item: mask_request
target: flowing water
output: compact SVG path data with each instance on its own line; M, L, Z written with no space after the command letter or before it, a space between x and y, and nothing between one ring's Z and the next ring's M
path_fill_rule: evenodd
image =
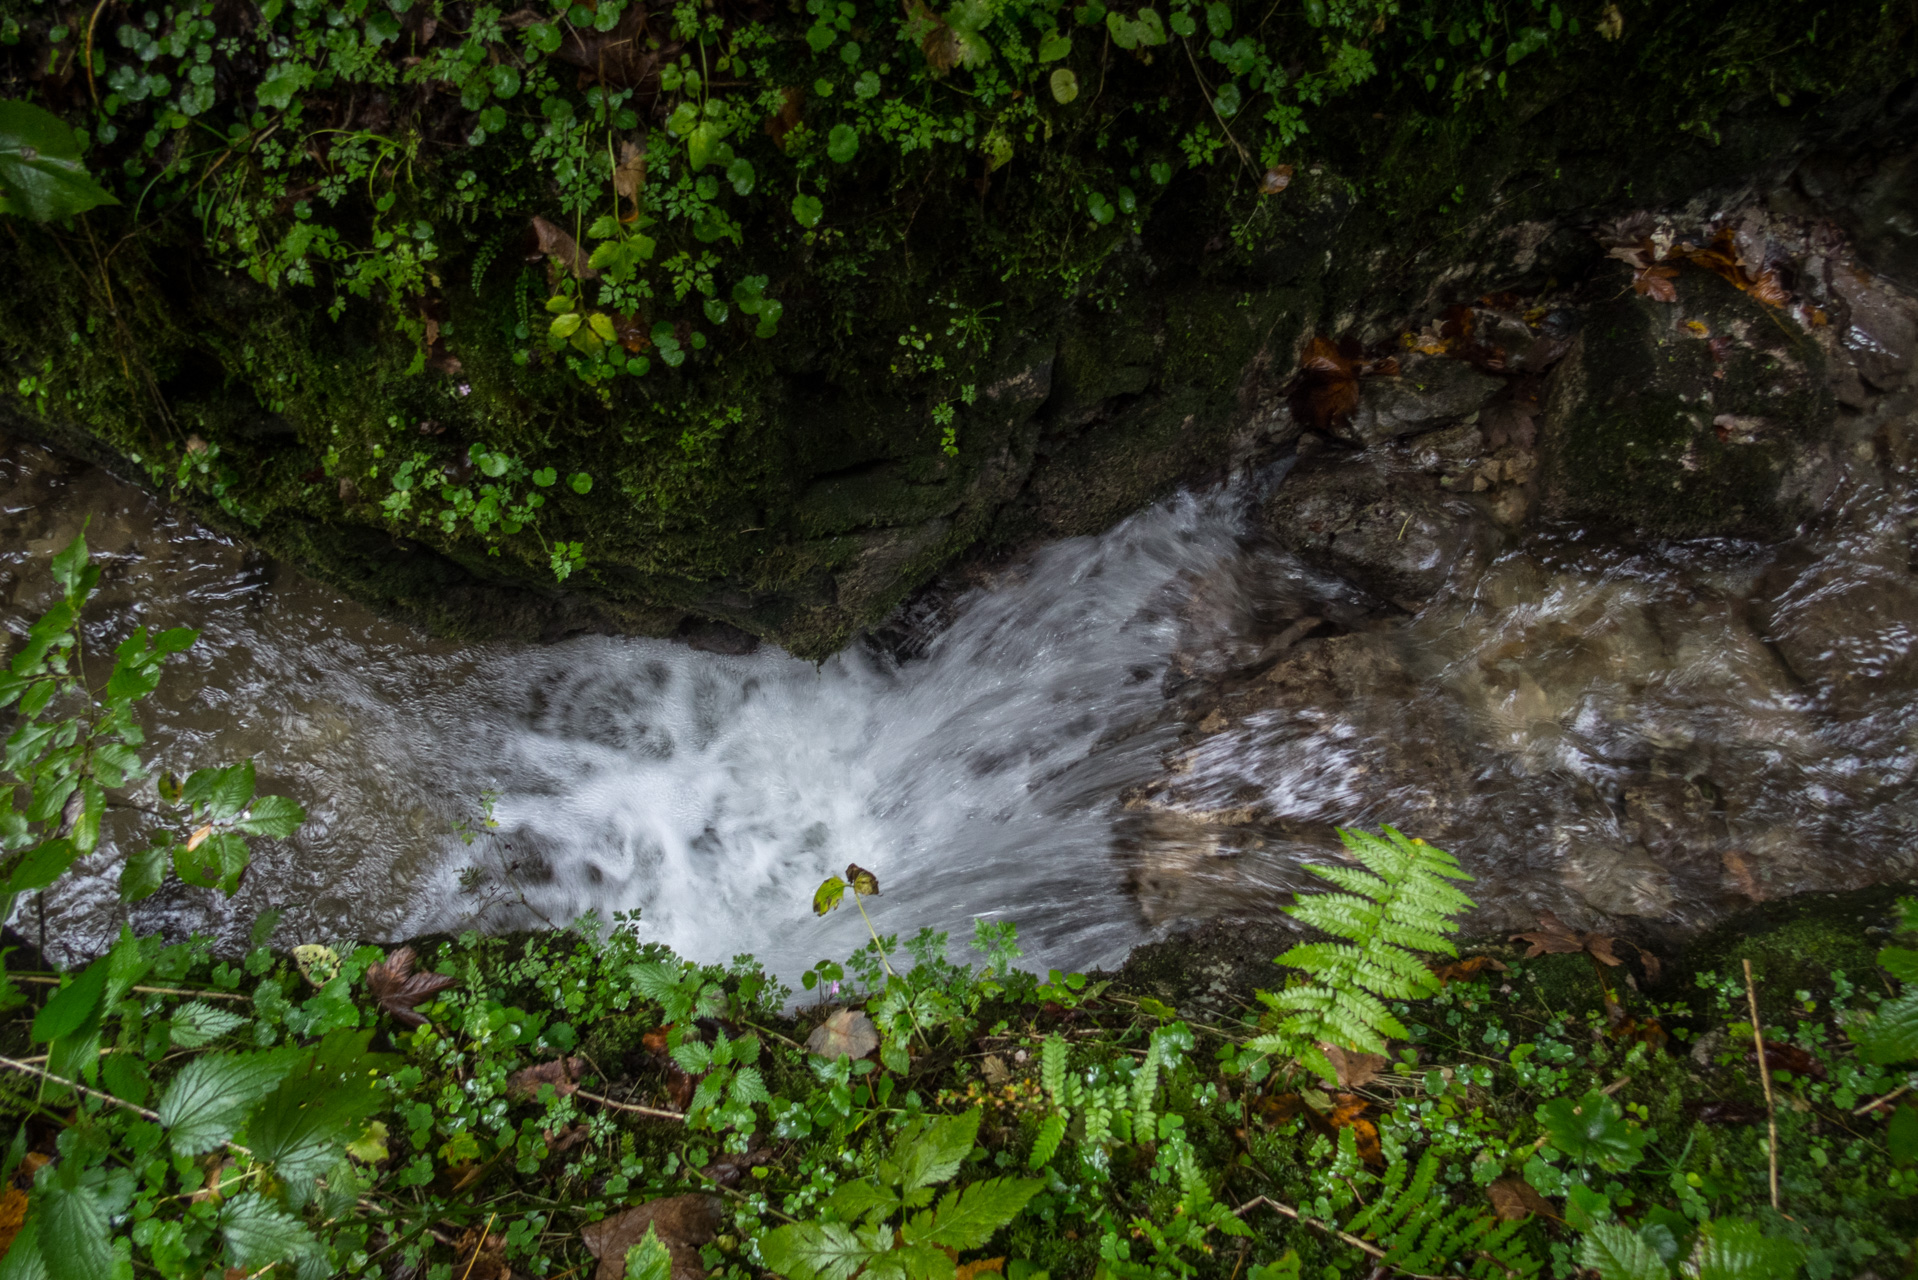
M1897 487L1852 486L1824 531L1775 550L1725 542L1619 549L1560 530L1459 570L1453 586L1409 617L1368 614L1343 589L1253 536L1255 503L1279 471L1168 501L1107 532L1042 548L950 606L951 621L903 661L865 645L815 667L772 650L725 657L659 639L582 637L543 647L438 643L199 527L108 476L17 443L0 454L0 614L17 633L49 598L44 561L86 521L105 573L88 640L102 651L134 624L199 626L203 637L151 705L153 742L174 770L254 755L265 787L294 794L312 815L295 839L264 846L235 900L175 885L131 912L137 926L211 930L235 944L261 911L283 909L278 941L395 937L448 928L504 929L637 910L642 932L703 960L754 951L788 977L821 956L843 956L865 936L857 914L811 917L811 888L854 861L878 874L877 927L907 935L926 925L968 936L973 919L1016 919L1031 963L1079 967L1115 962L1135 943L1195 916L1269 913L1340 824L1392 821L1451 847L1477 876L1484 924L1524 923L1541 906L1581 917L1689 925L1760 896L1910 873L1918 702L1911 693L1918 590L1909 565L1912 518ZM95 948L121 921L109 848L15 920L69 956ZM114 817L108 843L137 837Z

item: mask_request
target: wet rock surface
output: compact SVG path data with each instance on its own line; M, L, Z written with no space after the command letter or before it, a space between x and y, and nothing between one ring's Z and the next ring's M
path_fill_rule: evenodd
M1912 732L1918 729L1918 572L1914 571L1918 402L1909 389L1918 328L1912 296L1789 192L1701 227L1642 219L1629 227L1641 253L1555 298L1482 298L1400 338L1416 379L1370 348L1355 410L1305 436L1292 471L1261 502L1255 544L1227 576L1194 584L1172 695L1185 729L1159 776L1126 792L1121 855L1144 917L1159 923L1219 910L1259 919L1303 883L1298 864L1338 856L1337 826L1391 823L1464 854L1484 928L1528 927L1546 909L1577 925L1676 937L1744 904L1912 874Z

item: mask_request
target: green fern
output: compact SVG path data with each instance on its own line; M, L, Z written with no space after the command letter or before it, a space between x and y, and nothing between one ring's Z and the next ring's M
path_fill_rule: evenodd
M1408 1180L1406 1162L1396 1159L1382 1177L1372 1203L1345 1226L1349 1233L1374 1240L1384 1252L1381 1265L1397 1271L1425 1274L1464 1274L1484 1280L1507 1276L1528 1277L1537 1274L1541 1266L1514 1237L1525 1221L1501 1222L1467 1208L1451 1206L1434 1189L1441 1162L1433 1151L1426 1151ZM1469 1270L1459 1273L1454 1266L1469 1263Z
M1447 881L1471 879L1450 854L1384 826L1382 837L1343 828L1338 833L1358 867L1333 865L1307 868L1345 891L1300 897L1287 912L1307 925L1346 941L1301 944L1276 960L1309 976L1279 992L1259 992L1257 997L1279 1016L1269 1033L1249 1042L1252 1051L1291 1057L1329 1080L1337 1075L1320 1046L1323 1042L1362 1052L1384 1053L1388 1038L1408 1035L1383 1001L1423 997L1434 993L1438 985L1421 954L1457 955L1446 935L1458 931L1454 917L1473 906L1472 901Z

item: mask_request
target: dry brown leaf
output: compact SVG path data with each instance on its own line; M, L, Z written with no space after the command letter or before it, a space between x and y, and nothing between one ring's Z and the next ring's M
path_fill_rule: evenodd
M1377 1078L1388 1064L1388 1060L1384 1055L1352 1051L1327 1043L1321 1043L1320 1048L1334 1068L1338 1085L1348 1089L1359 1088Z
M613 184L617 195L635 201L636 209L640 191L644 185L646 169L645 148L630 141L621 141L619 149L619 159L613 170Z
M3 1257L23 1224L28 1205L28 1198L25 1192L14 1186L8 1186L0 1196L0 1257Z
M724 1202L718 1196L691 1193L648 1202L581 1228L581 1238L588 1251L600 1260L594 1280L624 1280L626 1252L644 1238L649 1225L672 1257L672 1280L702 1280L706 1273L699 1256L699 1248L712 1240L725 1221Z
M1323 432L1349 419L1358 407L1359 393L1357 384L1358 370L1353 360L1342 352L1337 344L1322 336L1315 336L1308 344L1302 359L1304 379L1301 389L1303 415L1314 429Z
M788 87L781 90L781 104L779 110L765 120L764 131L783 150L786 136L799 124L805 94L803 89L798 87Z
M987 1084L995 1087L1005 1084L1010 1078L1010 1071L1002 1058L996 1055L988 1055L982 1063L982 1073Z
M1002 1256L997 1258L979 1259L961 1264L957 1267L955 1280L973 1280L982 1275L1003 1275L1006 1258Z
M586 1059L580 1057L562 1058L520 1069L508 1076L507 1087L509 1095L529 1099L537 1098L542 1086L551 1084L559 1097L569 1096L579 1088L578 1081L587 1067Z
M423 1026L428 1020L414 1010L442 990L458 985L458 979L430 972L412 973L416 955L410 946L402 946L393 952L384 962L370 966L365 973L367 988L380 1008L408 1027Z
M1666 264L1658 264L1639 268L1633 275L1633 289L1639 294L1660 302L1673 303L1677 301L1676 289L1672 282L1678 273L1677 268Z
M588 256L568 232L541 216L535 215L532 221L532 230L536 239L536 253L545 256L576 277L583 279L596 279L599 273L589 264Z
M806 1044L808 1051L833 1061L843 1054L854 1060L863 1059L879 1047L879 1036L875 1025L862 1010L842 1009L832 1014L811 1033Z
M1494 957L1480 955L1434 966L1432 972L1441 983L1469 980L1477 977L1487 969L1500 973L1509 972L1509 967Z
M542 1130L542 1137L551 1153L564 1153L584 1143L590 1136L590 1129L584 1123L577 1123L556 1133L551 1130Z
M859 896L880 896L879 883L873 873L855 864L848 864L845 873L845 881Z
M1531 959L1546 954L1588 954L1596 961L1608 967L1617 967L1623 963L1612 949L1619 940L1607 935L1574 930L1550 911L1541 911L1540 928L1535 931L1511 935L1512 940L1523 940L1530 944L1525 958ZM1657 956L1630 942L1625 942L1633 948L1651 981L1656 982L1662 969Z
M1487 1186L1487 1193L1498 1219L1506 1222L1517 1221L1532 1215L1557 1218L1550 1205L1523 1177L1507 1176L1494 1181Z
M1332 1129L1349 1128L1353 1130L1357 1152L1362 1160L1373 1165L1384 1164L1377 1124L1363 1114L1372 1106L1367 1100L1351 1094L1341 1093L1336 1096L1334 1108L1326 1122Z
M512 1280L512 1270L505 1258L506 1236L498 1234L488 1234L482 1237L480 1227L469 1227L453 1245L457 1269L471 1280Z
M1261 195L1275 195L1287 189L1296 173L1292 165L1281 165L1266 169L1261 181L1260 189Z

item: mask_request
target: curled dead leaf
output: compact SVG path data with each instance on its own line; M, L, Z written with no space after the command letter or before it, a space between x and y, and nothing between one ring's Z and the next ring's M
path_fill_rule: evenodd
M1453 981L1473 980L1486 970L1502 973L1509 972L1509 966L1493 957L1481 955L1433 966L1432 973L1443 984Z
M198 828L190 835L185 847L188 852L196 850L212 834L213 826L209 823Z
M410 946L401 946L381 963L370 966L365 973L367 988L380 1008L408 1027L423 1026L428 1020L415 1009L442 990L458 985L456 978L429 972L412 973L416 955Z
M833 1061L843 1054L856 1061L866 1057L879 1047L879 1037L875 1024L862 1010L843 1009L834 1013L813 1030L806 1043L808 1051Z
M845 873L845 881L859 896L878 896L880 892L879 883L873 873L862 868L855 864L849 864Z
M1275 195L1287 189L1296 173L1292 165L1281 165L1266 169L1262 177L1260 187L1261 194L1266 196Z

